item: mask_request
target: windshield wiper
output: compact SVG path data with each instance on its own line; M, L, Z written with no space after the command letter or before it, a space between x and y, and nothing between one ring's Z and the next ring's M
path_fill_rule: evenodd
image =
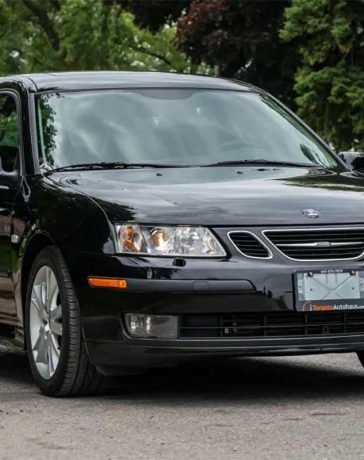
M209 167L232 166L248 166L252 165L277 166L302 167L324 167L321 165L310 163L305 163L293 162L279 161L260 159L256 159L254 160L236 160L224 161L203 165L205 167Z
M53 168L46 171L46 175L47 174L54 172L72 171L79 170L96 170L119 169L158 168L177 168L188 167L188 165L163 164L147 163L137 163L115 162L99 162L97 163L84 163L76 164L60 167Z
M110 162L81 163L48 169L44 174L49 174L55 172L86 170L97 170L120 169L163 168L174 168L201 167L212 167L235 166L248 166L252 165L277 166L302 167L312 167L310 168L324 167L321 165L310 163L289 162L260 159L254 160L236 160L224 161L202 165L187 165L167 164L145 163Z

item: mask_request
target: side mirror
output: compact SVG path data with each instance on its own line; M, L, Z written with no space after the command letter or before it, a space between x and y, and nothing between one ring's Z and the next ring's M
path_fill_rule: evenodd
M18 184L19 176L19 171L17 170L10 172L5 171L2 166L1 155L0 157L0 189L6 190L11 188Z
M344 161L349 169L357 171L364 173L364 152L340 152L339 154L340 158Z

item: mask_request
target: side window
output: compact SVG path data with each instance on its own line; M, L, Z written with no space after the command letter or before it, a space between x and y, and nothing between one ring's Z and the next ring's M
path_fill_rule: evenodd
M16 102L12 96L0 94L0 157L2 169L7 172L11 172L19 168L19 150L20 144L18 124L18 118Z

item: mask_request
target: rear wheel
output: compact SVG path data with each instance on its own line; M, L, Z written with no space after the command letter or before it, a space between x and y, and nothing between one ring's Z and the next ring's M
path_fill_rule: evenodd
M81 319L78 303L66 265L60 251L54 247L47 247L38 254L31 269L27 291L25 310L25 328L27 348L32 372L35 381L43 393L50 396L74 396L99 393L105 382L105 378L98 373L95 366L91 364L86 352L81 330Z

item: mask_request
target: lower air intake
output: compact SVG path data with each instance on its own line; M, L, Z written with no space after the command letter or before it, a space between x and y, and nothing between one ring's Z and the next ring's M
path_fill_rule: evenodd
M255 313L220 315L182 315L179 334L181 338L231 338L278 337L307 336L353 334L364 333L364 312L293 312Z

